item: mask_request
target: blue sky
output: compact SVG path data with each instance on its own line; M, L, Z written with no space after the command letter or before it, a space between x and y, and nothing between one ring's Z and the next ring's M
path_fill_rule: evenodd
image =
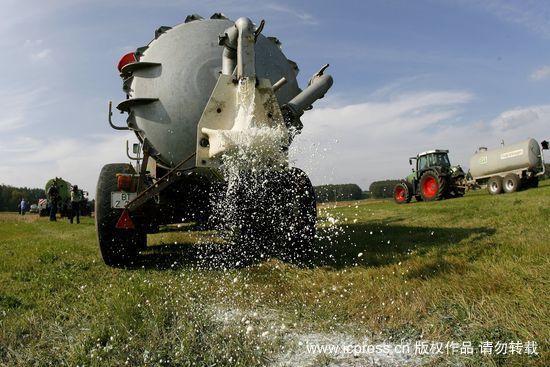
M107 124L107 102L124 99L116 64L123 54L148 43L159 26L179 24L193 12L208 18L213 12L222 12L233 19L246 15L256 22L266 19L265 35L274 35L282 41L285 55L300 64L300 86L325 62L335 81L330 93L303 117L305 128L293 148L293 161L309 173L315 184L353 182L366 189L373 180L402 177L409 172L407 157L429 148L449 148L452 162L468 167L469 156L480 146L498 146L502 139L509 143L531 137L541 140L550 138L550 1L467 0L361 1L193 1L21 0L3 0L0 13L1 78L0 91L0 183L21 186L41 187L51 177L60 176L93 192L101 165L125 160L125 142L131 135L111 130ZM115 113L115 119L121 123L126 118Z

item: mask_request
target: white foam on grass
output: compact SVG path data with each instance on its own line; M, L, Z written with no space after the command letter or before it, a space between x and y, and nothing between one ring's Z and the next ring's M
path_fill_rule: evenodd
M268 309L262 309L255 311L250 311L237 308L226 308L218 306L212 309L212 316L213 320L226 326L240 327L249 336L255 338L268 338L281 346L280 352L271 357L269 367L311 367L318 366L321 359L326 366L352 367L397 366L420 366L429 363L429 357L414 355L414 344L408 353L398 352L402 344L371 339L366 337L361 338L341 331L328 333L316 330L310 326L305 326L307 330L299 329L297 325L288 323L276 310ZM354 328L353 324L349 326L350 330Z

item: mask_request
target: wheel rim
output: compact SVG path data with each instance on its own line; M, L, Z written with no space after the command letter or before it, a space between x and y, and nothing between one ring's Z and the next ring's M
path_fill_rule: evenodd
M402 202L406 200L405 189L402 187L400 186L395 189L395 200L399 201L397 202Z
M438 188L436 179L432 176L428 176L424 181L422 185L422 190L425 197L430 198L434 197L437 193Z
M514 189L515 185L513 181L513 180L510 179L505 182L507 192L508 191L512 191Z
M498 186L497 182L493 181L490 186L491 187L491 191L494 192L496 192L498 190Z

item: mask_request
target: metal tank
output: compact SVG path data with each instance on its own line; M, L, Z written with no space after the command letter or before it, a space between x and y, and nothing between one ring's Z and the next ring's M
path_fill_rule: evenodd
M256 24L246 17L232 21L219 12L207 19L194 15L188 16L184 23L171 27L163 26L154 31L154 38L149 44L123 56L118 65L126 98L116 106L119 110L128 114L125 126L113 122L111 106L109 102L109 123L113 129L134 131L139 141L131 155L127 145L127 156L137 164L113 163L104 166L99 176L96 195L96 225L99 245L105 262L112 266L128 266L134 264L147 245L147 234L157 231L162 224L195 222L201 227L212 226L213 197L222 187L232 187L221 173L224 155L237 147L248 144L263 147L267 135L273 148L257 152L267 158L272 155L283 156L284 162L277 160L261 167L263 189L248 198L245 186L237 190L237 203L240 223L223 226L233 228L235 236L255 238L257 244L277 243L286 257L294 256L298 261L311 257L315 230L316 211L315 196L310 180L305 173L289 164L287 153L294 136L302 131L301 116L332 87L332 77L325 73L328 63L313 74L303 91L297 84L298 65L283 55L279 39L262 35L265 24L263 20ZM257 167L249 167L238 184L243 186L252 172L258 172ZM276 204L278 210L267 209L263 203ZM243 111L254 118L243 118ZM241 241L242 246L250 246L246 241Z
M485 148L481 148L470 158L470 174L475 178L482 178L505 172L522 171L524 170L538 173L543 170L543 165L542 152L538 143L535 139L530 139L498 148L489 149Z
M55 177L47 181L45 188L46 195L50 188L55 185L57 187L59 195L59 199L57 203L59 212L62 217L67 215L70 204L70 200L71 184L59 177ZM48 196L48 207L51 203Z
M199 19L180 24L172 28L162 26L156 33L156 37L148 45L137 50L135 60L121 67L121 73L124 78L124 86L128 98L116 106L120 110L129 113L128 126L135 131L141 142L147 141L148 147L162 165L172 167L195 152L197 143L197 126L221 73L232 75L231 54L236 58L236 49L220 46L227 40L220 36L227 29L234 29L234 22L222 17L216 17L212 19ZM255 76L259 79L267 79L272 85L283 78L287 82L274 93L280 105L286 104L300 92L296 79L298 70L296 64L285 57L281 51L278 39L252 34L256 38L254 46L255 64ZM225 98L220 102L221 114L225 113L224 104L231 103ZM192 166L192 162L188 162L187 167Z

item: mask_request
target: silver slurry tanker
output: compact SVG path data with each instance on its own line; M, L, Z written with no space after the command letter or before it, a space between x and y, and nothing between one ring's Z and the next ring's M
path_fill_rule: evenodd
M315 231L316 211L314 195L310 180L301 170L289 166L286 154L294 136L302 130L301 116L318 99L323 97L332 84L332 77L324 73L326 65L313 75L304 91L299 88L296 77L299 70L296 63L284 57L278 38L262 36L264 20L257 26L244 16L233 23L220 12L207 19L194 15L188 16L184 23L171 27L163 26L156 30L154 39L146 46L124 56L118 66L127 98L116 106L120 111L128 113L126 125L115 124L112 120L111 102L109 105L109 123L113 129L133 131L140 143L134 145L133 155L127 150L128 157L136 161L135 165L117 163L104 165L98 180L96 199L96 225L99 244L104 261L110 266L130 266L139 260L139 253L147 247L147 233L156 232L161 224L195 222L207 227L212 226L213 194L228 185L223 175L224 157L242 144L261 146L275 143L276 149L259 149L253 155L269 156L283 154L284 162L274 160L259 168L264 171L263 198L236 200L242 221L233 235L242 239L252 234L265 242L273 240L274 232L265 228L287 228L284 244L279 244L282 253L299 261L309 259ZM279 198L280 218L270 216L271 210L262 210L261 206L268 201L273 205L273 197ZM292 187L292 195L280 191Z
M493 149L482 147L470 158L470 169L471 181L476 184L482 186L486 186L490 194L498 194L502 192L508 193L516 191L522 187L525 188L538 186L538 177L545 173L545 169L543 151L538 142L531 138L523 141Z

